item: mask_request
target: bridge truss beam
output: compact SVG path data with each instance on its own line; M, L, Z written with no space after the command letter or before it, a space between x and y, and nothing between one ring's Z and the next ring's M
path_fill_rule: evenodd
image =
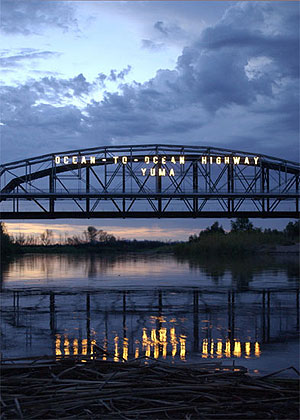
M0 169L1 192L0 197L2 219L108 218L167 218L208 217L227 218L238 217L299 218L299 164L271 157L236 151L206 147L157 145L98 148L65 152L55 155L47 155L2 165Z

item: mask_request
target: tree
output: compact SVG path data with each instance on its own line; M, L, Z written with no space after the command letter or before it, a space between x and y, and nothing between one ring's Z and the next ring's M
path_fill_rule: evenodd
M8 254L12 253L15 246L13 243L11 238L7 232L6 227L4 223L0 222L0 246L1 256L10 255Z
M219 233L224 234L225 232L221 224L219 227L219 222L217 221L215 222L214 222L210 228L211 229L207 228L211 233Z
M196 234L192 234L194 235L190 235L188 241L191 242L197 242L199 238L198 237Z
M105 243L111 242L110 243L117 241L115 237L102 230L98 230L94 227L90 225L84 233L87 243L94 244L98 242Z
M115 242L116 240L116 238L112 235L111 235L106 232L102 230L99 230L98 233L98 237L100 242Z
M94 244L96 242L98 234L98 232L96 228L90 225L84 233L87 240L90 244Z
M211 227L207 227L204 231L200 232L199 236L204 236L212 234L225 234L225 232L221 224L220 226L218 221L217 221L213 223Z
M237 218L236 221L231 221L231 231L234 232L247 232L254 231L254 228L252 222L249 221L249 218Z
M25 235L23 233L19 233L16 237L15 235L14 241L15 239L15 243L21 246L25 245L26 239Z
M297 221L288 223L284 230L284 234L290 238L298 238L299 240L300 232L300 222L299 220Z
M53 231L48 229L46 229L46 231L41 234L40 237L41 242L43 246L47 246L51 244L53 236Z

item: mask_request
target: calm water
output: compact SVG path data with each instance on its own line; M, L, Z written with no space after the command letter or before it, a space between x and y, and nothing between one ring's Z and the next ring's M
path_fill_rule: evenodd
M205 360L247 366L251 372L260 374L291 366L299 367L299 345L297 332L299 328L299 265L297 256L223 260L219 259L178 259L171 255L120 255L111 257L94 255L40 255L28 254L14 259L2 267L1 319L2 325L1 345L3 358L54 354L58 357L75 354L90 355L99 345L109 353L101 357L115 360L130 359L145 355L180 362Z

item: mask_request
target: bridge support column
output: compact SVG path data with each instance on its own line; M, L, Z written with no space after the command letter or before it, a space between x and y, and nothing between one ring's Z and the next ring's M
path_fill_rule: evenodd
M89 193L90 191L90 169L87 165L86 170L86 193ZM86 212L89 212L90 210L90 200L88 197L86 200Z
M261 167L261 193L264 193L265 191L265 169L262 165ZM262 212L265 212L265 200L266 199L262 198L261 203L262 208Z
M125 193L126 191L126 180L125 165L122 165L122 192ZM122 210L124 214L126 211L126 201L124 197L122 200Z
M49 192L52 193L54 192L54 176L53 172L52 172L49 177ZM49 201L49 212L52 213L54 212L54 198L50 198Z
M194 193L198 193L198 162L194 162L193 165L193 191ZM193 209L194 213L197 213L198 211L198 198L196 197L194 197L193 202Z
M234 191L234 173L233 166L232 164L228 164L227 177L227 192L229 193L233 193ZM233 212L234 210L234 201L232 198L228 198L227 203L227 209L229 213Z
M161 164L158 164L157 167L156 184L156 192L161 194L162 188L162 176L159 176L159 171L161 168ZM162 199L160 198L157 199L158 207L158 213L160 214L162 210Z

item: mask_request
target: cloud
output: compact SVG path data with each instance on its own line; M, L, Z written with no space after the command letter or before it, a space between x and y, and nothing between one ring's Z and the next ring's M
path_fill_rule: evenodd
M117 70L113 69L110 72L110 74L107 79L111 81L115 82L119 80L124 80L124 79L130 72L132 67L129 65L121 71L118 72Z
M57 52L47 51L40 51L35 49L29 48L21 49L13 55L8 55L8 51L4 50L0 53L1 65L2 67L7 68L19 67L26 62L33 62L36 60L52 58L61 55Z
M25 35L42 33L47 27L55 27L60 29L65 32L71 30L78 30L77 21L74 15L74 8L67 2L51 1L29 0L1 0L1 31L7 35L20 34Z
M161 21L157 21L153 26L154 28L163 39L166 40L167 38L174 41L187 40L190 38L189 32L182 28L179 24L172 21L167 22Z
M148 39L143 39L142 42L142 48L151 50L152 51L158 51L164 48L164 44L162 43L158 43Z
M144 83L123 83L117 92L105 91L101 100L90 99L89 95L108 81L122 80L130 70L130 66L120 71L112 70L108 76L100 72L96 81L88 82L82 74L67 80L54 77L46 77L37 82L31 82L18 87L4 87L4 103L3 133L8 150L13 141L27 149L26 143L43 144L43 152L53 151L58 144L60 149L91 146L97 144L148 143L209 144L213 146L232 147L264 153L268 153L292 159L298 147L299 83L299 48L298 31L299 13L297 4L291 4L250 2L234 4L217 24L204 30L199 38L184 49L178 58L176 68L172 70L159 70L154 78ZM84 103L80 108L75 103L80 100ZM48 145L39 140L47 138ZM167 29L160 24L159 28Z
M169 32L167 28L165 26L164 22L160 21L158 21L154 24L154 28L160 32L162 34L166 36L168 36L168 32Z

